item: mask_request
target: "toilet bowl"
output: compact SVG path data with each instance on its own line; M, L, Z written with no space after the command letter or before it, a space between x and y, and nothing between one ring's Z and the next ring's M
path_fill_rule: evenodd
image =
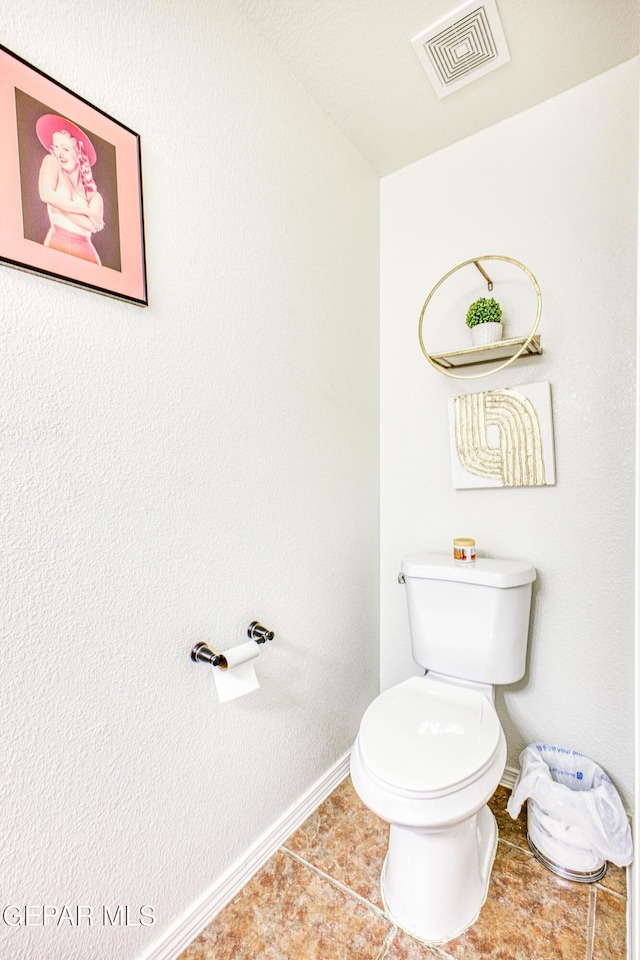
M382 899L390 919L409 934L426 943L443 943L456 937L475 921L485 900L497 843L497 826L487 804L501 778L506 760L506 742L493 702L493 688L487 684L456 680L429 672L423 677L413 677L381 693L365 712L351 756L351 776L356 791L368 808L390 824L389 846L381 878Z

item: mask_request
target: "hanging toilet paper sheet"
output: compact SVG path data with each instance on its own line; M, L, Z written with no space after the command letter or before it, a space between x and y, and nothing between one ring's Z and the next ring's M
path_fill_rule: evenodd
M226 669L219 667L214 669L215 684L220 702L226 702L251 692L259 687L259 682L252 661L258 657L260 651L258 645L253 641L249 641L223 652L227 665Z

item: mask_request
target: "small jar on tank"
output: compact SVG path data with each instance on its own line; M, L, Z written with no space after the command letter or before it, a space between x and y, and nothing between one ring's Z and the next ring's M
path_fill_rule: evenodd
M475 562L476 558L476 544L475 539L469 538L457 538L453 540L453 554L454 560L462 564L467 564Z

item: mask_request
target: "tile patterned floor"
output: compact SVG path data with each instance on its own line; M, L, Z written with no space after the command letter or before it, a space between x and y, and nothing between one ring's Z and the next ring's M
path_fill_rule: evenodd
M626 910L626 872L611 865L601 883L589 885L567 882L550 873L531 856L526 839L526 813L514 822L506 812L507 788L499 787L490 804L498 822L499 840L488 896L477 922L459 938L439 947L426 947L394 926L385 916L379 892L380 871L387 847L388 826L364 807L347 778L287 841L177 959L182 960L622 960L625 956Z

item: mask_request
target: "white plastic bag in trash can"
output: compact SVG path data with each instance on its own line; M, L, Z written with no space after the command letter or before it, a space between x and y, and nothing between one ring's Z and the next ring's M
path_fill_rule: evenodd
M598 765L580 753L541 743L532 743L520 755L521 769L506 808L513 819L518 817L523 802L528 799L528 833L535 846L552 861L572 870L589 872L607 859L620 867L628 866L633 860L633 847L629 822L618 793L612 782Z

